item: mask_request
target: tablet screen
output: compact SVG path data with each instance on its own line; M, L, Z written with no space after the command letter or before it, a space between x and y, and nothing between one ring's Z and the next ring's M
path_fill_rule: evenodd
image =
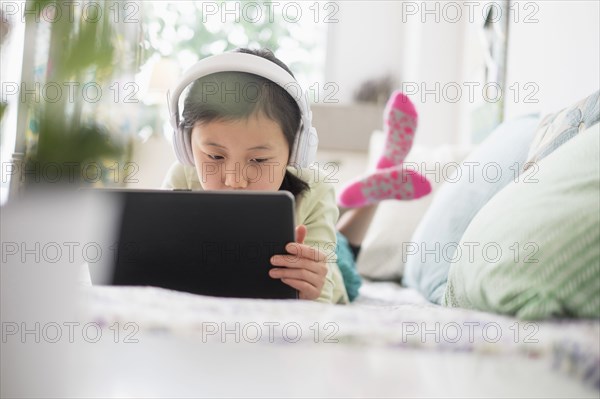
M126 190L112 193L122 197L123 207L118 244L112 277L112 285L149 285L204 295L251 298L297 298L299 293L294 289L267 274L272 267L269 260L273 254L285 254L285 244L294 241L294 197L287 191L271 192L246 191L240 192L206 191L200 192L155 190L151 191Z

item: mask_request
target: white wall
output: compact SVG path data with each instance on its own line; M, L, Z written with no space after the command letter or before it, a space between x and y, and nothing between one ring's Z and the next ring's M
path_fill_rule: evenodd
M421 21L422 7L420 2L408 2L419 7L417 14L413 15L402 1L339 1L338 23L330 25L326 63L326 81L336 82L340 89L338 97L341 103L351 103L353 93L364 80L380 77L389 72L400 83L415 83L420 88L411 96L419 114L419 128L416 141L427 146L459 142L464 104L452 104L441 99L436 102L434 95L424 95L421 84L427 89L435 87L436 82L444 83L460 81L463 74L463 46L467 17L456 23L436 19L433 15L426 16L425 23Z
M472 18L468 17L468 7L461 1L462 17L454 23L444 12L447 2L395 1L339 1L338 23L330 25L327 54L326 81L336 82L341 89L337 95L341 103L351 102L354 91L365 79L378 77L389 71L399 81L410 84L415 83L429 90L438 84L456 83L465 89L459 102L448 101L441 92L439 100L420 89L411 96L420 116L416 143L432 146L465 142L470 139L469 113L473 106L467 99L465 82L473 80L467 73L478 60L473 60L466 47L467 42L479 40L470 28L483 25L483 11L492 1L476 2ZM503 94L505 101L505 120L531 111L545 113L559 110L599 89L600 68L600 1L543 0L539 1L511 1L507 62L507 85ZM433 15L424 13L425 8L432 10L438 7L439 21ZM414 15L408 12L409 8L417 6L418 12Z
M404 25L398 21L398 17L401 13L401 1L338 1L339 10L334 14L338 22L329 24L326 62L325 81L335 83L340 87L336 97L342 103L350 103L355 91L363 81L390 73L399 81L402 75L402 68L404 40Z
M514 91L509 91L505 111L507 118L530 112L540 112L545 113L557 111L569 105L599 89L600 69L600 3L596 1L566 1L538 1L539 9L535 14L536 23L525 23L522 18L517 22L511 22L510 30L508 60L508 87L518 84L521 88L519 101L515 101ZM525 103L524 96L532 93L531 99L540 101L537 103ZM527 82L532 84L528 90L521 89ZM532 95L536 86L540 90ZM534 12L531 8L528 13Z
M453 102L453 94L445 95L443 88L447 85L457 84L462 87L464 64L464 46L468 20L467 18L454 22L440 18L438 23L433 17L426 16L425 21L412 17L405 16L409 28L406 33L406 41L411 44L406 46L404 57L405 78L404 83L405 92L409 94L419 114L419 128L416 138L416 143L431 146L437 146L445 144L456 144L460 142L464 127L462 114L468 112L468 105L462 95L460 101ZM411 90L416 90L415 94L410 95Z

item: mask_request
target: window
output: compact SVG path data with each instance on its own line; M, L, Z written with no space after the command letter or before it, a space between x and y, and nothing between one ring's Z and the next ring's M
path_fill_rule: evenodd
M290 67L300 82L306 85L322 81L325 61L326 24L323 16L333 3L311 2L245 2L241 1L161 2L143 2L144 24L144 35L143 48L145 61L160 57L175 60L184 71L199 59L239 47L259 48L269 48Z

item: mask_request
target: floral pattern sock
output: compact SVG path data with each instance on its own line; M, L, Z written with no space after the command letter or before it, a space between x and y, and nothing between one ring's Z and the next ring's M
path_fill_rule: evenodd
M402 164L406 156L411 149L417 125L418 116L414 105L406 95L399 91L395 91L391 96L387 103L384 113L384 130L386 136L383 154L376 164L376 169L383 169Z
M412 170L405 170L401 165L385 169L377 170L372 174L354 181L345 186L338 198L338 205L347 208L354 208L374 204L386 199L407 200L417 199L431 193L431 186L429 181L423 176L417 172Z

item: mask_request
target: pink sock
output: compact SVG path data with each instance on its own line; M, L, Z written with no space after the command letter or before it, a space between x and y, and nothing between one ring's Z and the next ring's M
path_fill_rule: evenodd
M408 97L399 91L395 91L391 96L387 103L384 113L384 127L386 135L386 140L383 153L376 166L377 169L385 169L396 165L400 165L404 160L412 145L417 123L418 116L414 106Z
M431 186L429 181L423 176L412 170L405 170L400 166L395 166L390 168L377 171L371 175L354 181L345 186L338 198L338 204L343 207L350 208L360 207L376 203L386 199L409 200L416 199L424 196L431 192Z

